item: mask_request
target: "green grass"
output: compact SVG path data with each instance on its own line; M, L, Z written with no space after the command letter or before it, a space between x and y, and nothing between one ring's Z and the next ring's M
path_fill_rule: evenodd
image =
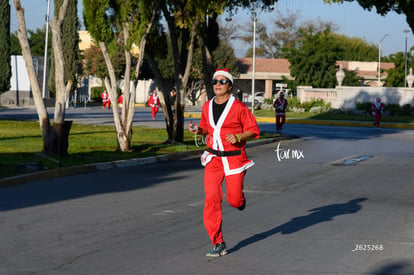
M309 113L307 112L301 113L287 112L286 115L287 118L306 119L311 118L314 114ZM275 116L275 112L272 110L255 110L254 113L255 116L266 117L273 117Z

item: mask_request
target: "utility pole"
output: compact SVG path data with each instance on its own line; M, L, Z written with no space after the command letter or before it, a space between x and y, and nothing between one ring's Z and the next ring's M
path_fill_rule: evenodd
M45 19L46 21L46 26L45 41L44 58L43 77L42 96L44 99L46 96L46 84L47 66L47 60L48 52L47 54L48 48L48 38L49 20L50 1L51 0L47 0L47 11Z
M406 89L407 85L407 78L406 80L407 74L407 42L409 30L404 30L405 36L405 50L404 54L405 62L404 79L404 86Z
M254 2L253 17L253 54L252 73L252 114L254 111L255 91L255 57L256 39L256 1Z
M379 55L378 70L378 87L382 86L381 85L381 45L382 41L390 34L385 34L381 40L379 42L379 52L378 57Z

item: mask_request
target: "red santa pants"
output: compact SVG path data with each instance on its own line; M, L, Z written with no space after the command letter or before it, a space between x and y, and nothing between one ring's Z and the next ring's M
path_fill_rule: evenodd
M204 182L205 194L204 217L204 224L213 245L223 242L222 227L222 202L223 196L222 187L223 179L225 179L227 192L226 199L231 206L237 208L241 206L244 202L243 187L243 183L246 171L236 175L225 176L222 161L220 157L215 157L205 166Z
M110 102L108 99L107 101L103 101L103 108L110 108Z
M374 126L379 127L380 127L380 123L382 115L380 114L382 113L377 112L376 114L375 112L374 118L375 116L375 121Z
M286 120L286 116L284 115L276 115L276 130L278 130L282 129L282 127Z
M151 107L152 118L155 119L155 117L158 111L158 107Z

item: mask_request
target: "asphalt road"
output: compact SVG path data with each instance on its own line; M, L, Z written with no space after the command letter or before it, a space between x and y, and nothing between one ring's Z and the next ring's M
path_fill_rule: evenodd
M381 131L369 128L304 125L286 125L284 133L300 137L247 149L248 155L257 164L247 172L245 187L247 206L243 212L233 209L223 200L223 231L230 254L216 259L208 259L204 254L212 247L202 223L203 201L203 170L197 157L134 167L104 170L93 173L64 177L0 188L0 274L301 274L414 274L414 188L413 184L414 150L413 142L414 131L385 129ZM275 126L271 124L259 124L264 132L272 132ZM150 115L143 107L141 120ZM107 120L101 114L93 121Z

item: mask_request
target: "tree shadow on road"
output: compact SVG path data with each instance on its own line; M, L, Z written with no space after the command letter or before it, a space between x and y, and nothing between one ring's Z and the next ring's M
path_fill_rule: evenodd
M264 232L258 233L246 239L241 241L232 248L228 250L229 253L237 251L241 248L249 245L256 242L261 241L275 234L279 233L283 235L291 234L307 228L320 223L333 220L334 217L347 214L353 214L359 211L363 207L359 204L367 200L367 198L357 198L344 203L333 204L319 207L309 210L310 214L305 216L296 217L286 223Z
M196 174L204 168L200 164L198 159L189 157L190 158L172 162L149 163L145 165L140 165L122 168L104 170L100 170L93 173L82 174L37 181L11 186L2 187L0 194L0 212L58 202L102 194L126 192L142 189L158 185L165 185L184 180L189 175L176 175L177 171L189 171Z
M404 260L398 260L400 261L396 261L390 262L381 266L369 273L374 275L378 274L390 274L394 275L401 274L414 274L414 266L411 262Z

